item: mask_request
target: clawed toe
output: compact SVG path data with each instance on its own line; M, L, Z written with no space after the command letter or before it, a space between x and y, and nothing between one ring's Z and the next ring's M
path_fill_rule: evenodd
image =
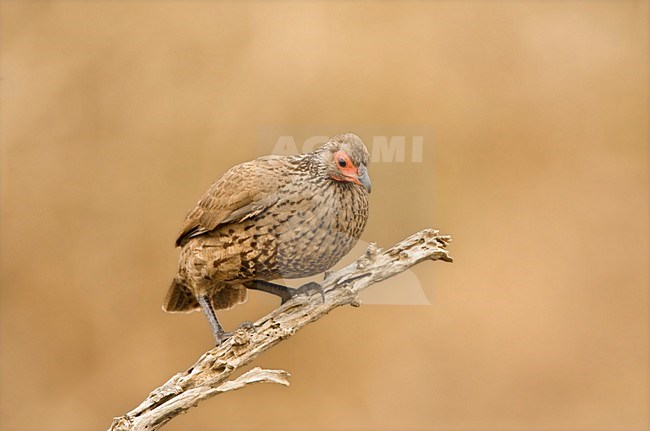
M257 332L257 331L253 323L249 321L245 321L238 326L235 331L239 330L241 330L239 329L248 331L251 330L255 332Z
M322 287L319 283L313 282L309 282L296 289L291 289L288 297L283 298L282 303L283 304L297 296L304 294L309 295L315 291L319 293L324 304L325 298L324 291Z
M238 326L233 332L229 332L223 331L218 333L216 337L216 347L220 346L226 341L231 338L234 334L241 330L246 331L251 331L257 332L257 331L253 323L249 321L245 321Z
M309 282L297 289L297 294L302 294L304 293L309 295L311 292L315 291L319 293L321 297L323 303L325 302L325 298L324 291L322 287L319 283L313 282Z
M234 334L231 332L227 332L223 331L218 334L216 338L216 347L220 346Z

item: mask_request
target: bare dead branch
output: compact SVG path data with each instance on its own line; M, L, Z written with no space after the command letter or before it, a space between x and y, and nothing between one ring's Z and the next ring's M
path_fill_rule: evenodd
M434 229L425 229L400 242L386 251L382 251L373 244L369 246L365 254L353 263L335 273L329 274L322 284L325 294L324 304L319 294L297 297L260 319L251 327L241 327L223 344L204 353L192 367L171 377L165 384L153 390L139 406L124 415L114 419L108 431L150 431L157 430L170 420L204 400L220 393L238 389L252 383L269 382L288 385L288 372L280 370L265 370L255 368L231 381L227 381L233 372L245 366L267 349L288 338L305 325L321 318L335 308L344 305L359 306L361 302L358 297L359 292L371 285L398 274L425 260L440 260L452 262L446 247L451 240L450 236L442 236Z

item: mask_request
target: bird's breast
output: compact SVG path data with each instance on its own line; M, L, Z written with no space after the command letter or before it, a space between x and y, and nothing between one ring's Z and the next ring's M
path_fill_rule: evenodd
M306 197L298 204L284 206L287 210L277 213L278 224L275 229L278 244L277 257L277 267L282 278L299 278L318 274L332 267L354 247L364 228L368 217L368 201L364 191L350 184L340 184L334 183L329 187L325 188L318 193Z

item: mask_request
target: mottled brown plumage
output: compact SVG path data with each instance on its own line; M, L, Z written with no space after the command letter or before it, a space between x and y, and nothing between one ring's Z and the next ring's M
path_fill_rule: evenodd
M246 301L246 287L254 288L256 280L268 281L280 278L298 278L312 276L330 268L351 250L361 235L368 217L368 197L370 182L366 169L369 159L366 147L356 135L348 133L336 136L312 153L290 156L267 156L233 167L214 183L187 216L176 242L182 249L179 261L179 269L162 308L169 312L187 312L204 309L219 343L224 336L212 309L226 309Z

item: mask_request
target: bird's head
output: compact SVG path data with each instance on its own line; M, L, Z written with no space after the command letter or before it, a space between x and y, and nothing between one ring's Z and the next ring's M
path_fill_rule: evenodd
M352 133L345 133L333 137L319 149L322 153L326 166L327 175L333 180L343 182L350 182L362 186L369 194L371 191L371 182L367 171L367 167L369 163L369 153L363 141L356 135Z

